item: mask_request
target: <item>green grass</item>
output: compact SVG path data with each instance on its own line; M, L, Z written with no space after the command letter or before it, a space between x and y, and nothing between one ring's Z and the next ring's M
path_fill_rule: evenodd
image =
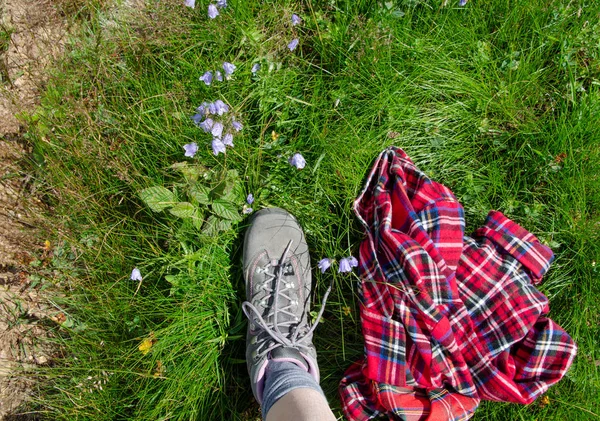
M313 263L325 256L339 258L356 253L362 234L350 208L376 155L389 144L400 145L429 176L449 186L464 206L469 231L481 224L490 208L500 210L553 247L557 257L541 288L551 299L551 316L575 338L580 352L567 376L547 393L551 403L522 406L486 402L476 411L476 420L588 420L600 417L600 285L598 279L600 260L600 50L599 6L579 1L474 2L463 8L416 0L398 2L389 8L374 1L233 1L217 20L207 20L205 0L193 11L174 1L154 2L139 17L105 5L86 4L85 23L51 81L39 111L31 117L34 155L52 212L47 221L56 227L54 256L45 277L61 292L51 299L57 312L65 315L67 321L50 326L59 349L52 367L40 370L34 410L48 419L82 420L255 419L260 415L251 395L244 360L245 321L241 311L244 290L240 263L244 221L210 238L168 212L154 213L139 199L139 191L156 185L174 189L180 200L185 200L186 183L172 165L186 160L206 167L215 184L224 170L237 170L241 190L230 199L240 208L246 193L256 196L254 207L281 206L296 215L306 230ZM345 369L363 353L356 297L357 277L315 273L314 303L318 303L333 277L334 288L315 338L322 374L322 385L334 410L339 413L337 385ZM221 98L230 104L245 126L225 156L210 153L210 140L189 118L200 103ZM197 79L206 70L219 68L224 60L237 65L233 79L207 87ZM307 159L307 168L297 172L286 160L297 151ZM184 158L182 145L194 141L201 147L194 161ZM288 23L292 12L301 14L304 24L292 29ZM145 277L141 283L127 279L136 265ZM285 46L297 35L301 44L293 54ZM137 348L145 340L153 344L147 355ZM256 77L249 72L254 62L263 64Z

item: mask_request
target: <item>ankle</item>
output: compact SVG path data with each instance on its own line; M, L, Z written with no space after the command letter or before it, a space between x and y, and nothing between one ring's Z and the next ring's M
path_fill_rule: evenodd
M263 399L262 404L262 408L263 414L267 414L272 406L280 399L294 390L302 388L306 389L310 389L324 396L323 392L317 380L308 372L297 364L297 360L293 361L287 361L269 360L265 374L264 390L262 392Z

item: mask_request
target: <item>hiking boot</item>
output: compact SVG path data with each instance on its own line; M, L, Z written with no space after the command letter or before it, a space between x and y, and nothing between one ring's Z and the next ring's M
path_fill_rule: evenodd
M311 270L308 248L302 229L294 217L283 209L275 208L268 208L255 213L245 236L243 259L247 301L243 303L243 309L248 319L246 358L254 396L261 403L266 368L270 361L285 361L292 362L306 370L319 382L319 371L317 363L316 351L312 342L313 332L317 322L310 328L309 317L311 282Z

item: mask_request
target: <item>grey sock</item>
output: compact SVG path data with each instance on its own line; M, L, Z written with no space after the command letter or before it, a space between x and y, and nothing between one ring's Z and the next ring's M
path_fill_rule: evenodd
M323 391L312 375L302 368L294 363L289 361L284 361L270 360L267 365L265 376L265 385L263 393L262 411L264 420L272 405L278 400L291 391L298 388L309 388L317 391L324 396Z

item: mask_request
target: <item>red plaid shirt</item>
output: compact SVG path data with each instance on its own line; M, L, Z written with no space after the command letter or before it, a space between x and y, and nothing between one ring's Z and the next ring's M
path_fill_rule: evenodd
M534 287L546 272L553 258L551 250L538 242L536 237L497 211L490 212L483 226L471 237L465 236L463 208L448 188L431 180L415 166L403 151L392 147L383 152L376 161L363 191L354 204L355 213L366 229L367 237L360 245L361 319L365 345L365 359L350 367L339 387L345 414L349 420L367 420L382 415L401 420L462 420L470 418L482 399L528 404L561 379L571 364L576 353L576 345L566 332L546 316L549 310L547 298Z

